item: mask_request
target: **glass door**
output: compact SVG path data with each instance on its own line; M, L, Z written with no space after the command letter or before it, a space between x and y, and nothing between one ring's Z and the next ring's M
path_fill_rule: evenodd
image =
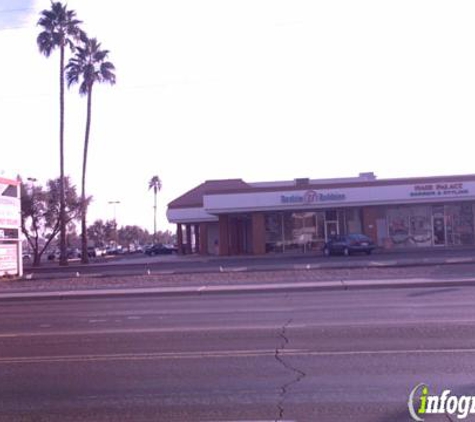
M339 233L338 226L338 222L336 221L326 221L325 224L325 237L326 241L327 241L332 238L337 236Z
M435 246L444 246L446 243L446 229L444 211L444 206L438 206L433 208L433 214L432 218L433 222L433 242Z

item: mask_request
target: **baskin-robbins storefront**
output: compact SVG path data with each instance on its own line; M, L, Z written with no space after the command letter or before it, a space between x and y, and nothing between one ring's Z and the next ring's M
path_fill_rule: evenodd
M475 243L474 229L475 203L475 175L447 176L395 179L378 179L371 173L362 173L358 177L320 180L300 179L279 182L247 183L240 179L207 181L169 203L167 214L169 222L177 224L177 236L180 253L191 253L229 255L279 253L320 253L324 242L332 236L353 233L363 233L371 237L380 247L384 249L430 247L436 248L469 246Z

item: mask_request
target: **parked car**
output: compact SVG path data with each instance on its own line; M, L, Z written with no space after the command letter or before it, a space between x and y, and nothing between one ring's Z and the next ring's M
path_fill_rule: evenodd
M102 257L106 256L107 252L105 247L95 247L95 252L97 257Z
M88 257L90 258L94 258L100 256L99 248L94 247L92 246L88 246L87 249Z
M106 249L106 255L117 255L121 254L122 250L120 246L108 246Z
M47 258L48 260L52 260L59 259L60 257L60 251L58 250L53 250L48 253Z
M67 253L67 258L70 259L76 259L81 257L81 253L79 249L80 248L68 248Z
M324 254L328 256L334 254L342 254L347 256L354 253L360 252L365 253L369 255L376 247L375 243L368 236L361 234L349 234L347 235L337 236L327 241L324 245L323 250Z
M150 255L148 256L159 255L168 255L173 253L177 251L176 250L175 248L168 245L160 244L156 244L149 247L145 250L145 254Z
M135 248L134 253L142 253L144 252L144 248L140 245L136 245Z

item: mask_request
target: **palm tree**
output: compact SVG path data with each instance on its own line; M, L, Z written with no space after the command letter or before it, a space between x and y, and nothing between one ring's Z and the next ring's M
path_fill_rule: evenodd
M83 155L82 178L82 200L85 204L86 195L85 191L86 177L86 171L92 112L92 97L93 87L95 83L104 83L115 84L116 79L114 66L111 62L107 61L109 50L101 50L101 44L94 38L88 38L84 33L81 39L82 45L76 47L75 53L66 67L66 77L69 87L76 83L80 83L79 89L80 95L87 95L87 113ZM81 254L83 263L88 263L87 238L87 230L86 221L87 207L84 207L82 214L82 232L81 236L82 252Z
M156 228L157 208L157 195L158 191L160 191L162 187L162 183L157 174L150 179L148 187L149 187L149 190L153 188L154 194L154 239L155 241L157 229Z
M65 47L74 48L74 41L78 39L82 32L79 26L82 22L77 20L75 11L71 10L67 10L67 6L63 5L59 2L51 2L51 10L43 10L40 14L38 25L42 28L42 32L37 36L37 44L40 52L48 58L55 49L59 48L60 54L60 67L59 71L60 89L60 183L60 265L67 265L66 246L66 225L64 171L64 73Z

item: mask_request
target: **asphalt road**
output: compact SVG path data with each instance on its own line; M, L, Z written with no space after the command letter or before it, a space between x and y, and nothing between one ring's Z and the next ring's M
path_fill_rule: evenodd
M409 392L417 383L426 382L434 392L447 388L458 394L475 394L475 288L380 290L189 297L100 299L6 302L0 303L0 421L292 421L366 421L393 422L410 420L407 405ZM426 421L449 420L444 416L431 416Z

